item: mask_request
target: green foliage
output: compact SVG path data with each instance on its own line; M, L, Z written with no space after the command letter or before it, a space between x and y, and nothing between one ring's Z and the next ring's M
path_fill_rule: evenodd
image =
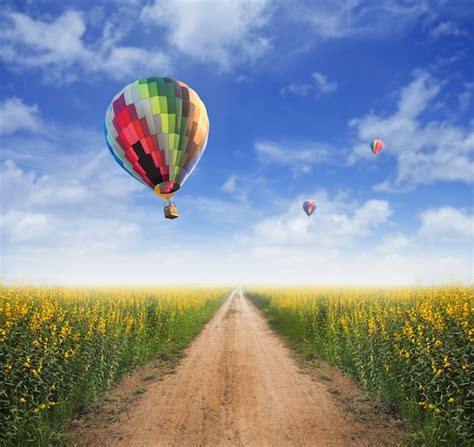
M362 387L399 413L412 432L413 445L474 446L474 368L473 289L466 287L441 287L435 288L375 289L267 290L250 290L248 296L265 311L271 323L288 341L290 346L307 357L315 353L330 363L339 367L359 381Z
M118 289L76 289L58 288L0 287L0 445L48 445L60 443L60 432L76 413L82 412L119 378L137 366L156 356L172 358L197 334L219 306L228 290Z

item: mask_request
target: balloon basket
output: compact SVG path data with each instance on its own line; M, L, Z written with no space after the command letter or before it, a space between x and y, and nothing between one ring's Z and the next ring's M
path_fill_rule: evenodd
M172 201L168 201L170 202L167 202L164 208L164 217L168 219L174 219L179 217L179 212L178 210Z

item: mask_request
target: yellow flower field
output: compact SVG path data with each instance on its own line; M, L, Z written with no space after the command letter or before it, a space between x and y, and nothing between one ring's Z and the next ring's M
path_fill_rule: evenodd
M471 445L474 441L473 427L474 401L474 324L474 287L459 287L340 289L251 289L248 295L265 310L272 323L288 340L291 346L305 354L316 354L331 363L340 367L358 380L363 386L400 413L413 434L414 443L428 445Z
M168 357L180 350L193 338L215 311L227 294L228 289L186 289L70 288L26 287L0 287L0 444L21 445L31 443L38 445L54 444L55 433L65 425L77 410L95 399L117 379L135 366L159 354Z

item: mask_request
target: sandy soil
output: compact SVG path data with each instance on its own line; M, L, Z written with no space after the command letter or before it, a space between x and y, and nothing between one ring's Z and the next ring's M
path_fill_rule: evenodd
M326 374L318 379L313 375L302 372L283 343L272 331L258 309L243 296L239 288L230 296L201 333L187 349L186 356L174 372L150 383L126 411L102 426L86 426L79 430L79 445L148 446L350 446L372 446L395 445L400 428L383 417L375 414L358 421L353 412L344 407L340 392L328 386ZM336 383L343 384L345 378Z

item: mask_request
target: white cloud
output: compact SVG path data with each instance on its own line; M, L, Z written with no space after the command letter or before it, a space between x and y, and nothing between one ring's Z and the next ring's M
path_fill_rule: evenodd
M295 96L308 96L313 89L313 85L309 83L297 82L293 82L286 86L281 88L280 92L282 96L294 95Z
M442 86L429 76L429 74L423 71L415 71L413 81L401 90L400 94L400 98L398 102L398 115L412 119L418 117L426 108L430 100L437 96Z
M238 191L237 182L237 176L235 175L231 175L222 186L221 188L224 192L233 193L237 192Z
M168 55L160 51L152 51L135 47L114 47L106 57L106 59L102 62L110 76L117 79L125 79L132 76L146 77L156 73L165 73L170 69L171 63Z
M275 198L275 191L269 187L267 179L262 173L265 169L265 165L258 168L237 174L232 173L222 185L221 189L242 205L242 213L248 212L251 208L250 198L255 198L256 191L260 197L264 197L269 201ZM252 214L255 216L255 210Z
M67 216L63 213L53 212L37 212L10 210L2 217L0 229L6 242L17 248L22 247L32 248L61 247L70 251L75 249L78 254L87 253L96 249L106 250L114 250L135 241L141 229L137 223L125 221L121 218L104 216L98 217L83 215Z
M32 210L55 210L62 211L66 209L70 212L79 207L84 211L102 214L104 204L120 196L124 200L130 195L145 188L118 168L106 149L101 148L99 152L91 150L72 155L68 154L63 155L51 153L43 162L46 166L37 164L36 169L41 169L41 175L32 170L26 170L20 167L12 160L7 160L0 165L1 172L0 187L3 196L9 198L8 202L2 200L2 205L8 204L8 209ZM107 204L109 211L113 211L113 204Z
M6 238L10 242L26 242L41 239L48 236L49 229L51 228L50 221L48 215L41 213L13 210L9 210L6 214L2 215L2 219L0 224L0 228L3 238Z
M389 235L384 237L381 243L375 247L375 251L383 253L391 253L391 254L395 253L399 254L401 250L405 249L411 245L412 243L411 239L404 234L400 233L387 234Z
M459 94L458 99L461 112L465 112L468 110L471 103L472 93L469 91L464 91L463 93Z
M456 37L463 36L468 36L469 34L468 32L451 21L446 21L440 23L433 28L429 32L429 36L435 40L447 36L452 36Z
M169 43L179 51L199 61L215 64L224 70L228 70L233 65L239 62L254 62L271 48L271 37L262 33L272 14L272 2L247 0L237 1L224 1L208 3L195 0L186 2L178 7L174 1L164 1L156 1L143 9L141 16L142 22L151 27L165 27L167 31L162 31L163 35L168 37Z
M39 114L39 110L37 105L25 105L22 100L16 97L12 97L0 102L0 135L10 135L20 130L33 131L40 131L42 123Z
M420 236L431 240L442 241L463 241L473 246L474 242L474 216L462 210L457 209L450 206L428 210L422 213L420 217L422 225L419 231Z
M260 161L265 164L272 164L283 165L290 169L294 176L311 172L313 165L325 162L329 159L330 150L328 146L320 143L309 144L299 146L294 144L286 146L274 142L256 141L255 146Z
M448 249L432 243L424 244L414 236L397 232L384 234L385 228L394 228L395 222L389 221L392 211L387 201L371 200L361 203L352 202L347 194L331 194L321 190L309 196L318 202L318 209L311 219L307 219L300 205L306 197L299 197L279 214L259 219L248 234L241 234L237 241L241 247L241 252L232 249L233 258L241 259L241 263L234 262L236 274L244 282L252 283L289 284L436 284L461 281L469 284L472 280L472 251L462 243ZM223 271L221 278L232 275Z
M314 72L311 76L311 82L291 82L288 86L284 87L280 90L281 95L284 96L292 95L297 96L307 96L311 94L316 96L321 95L332 93L338 89L338 83L334 81L329 81L327 77L319 72Z
M326 76L321 73L317 72L316 72L312 74L312 77L317 87L317 91L318 91L323 94L325 94L333 92L337 90L338 86L339 85L335 82L330 82L327 78Z
M179 284L202 283L345 284L396 284L443 283L447 281L462 281L469 283L472 279L472 253L467 250L447 254L435 243L420 247L413 237L399 233L383 234L385 228L392 227L390 206L386 201L370 200L360 203L355 202L346 194L331 194L325 191L317 191L311 196L317 200L320 209L308 221L300 205L304 197L299 197L279 214L269 217L268 210L242 203L196 196L181 196L179 202L183 207L182 221L165 222L158 209L154 215L129 201L134 196L126 195L106 203L102 201L100 189L93 189L100 204L84 206L78 197L69 211L62 205L50 210L44 200L27 200L26 204L18 203L4 214L10 223L0 229L7 245L2 257L1 273L7 282L20 279L28 281L56 284ZM192 226L196 226L198 215L212 216L212 220L234 225L242 231L242 216L255 223L246 234L234 239L226 232L195 231L187 242L186 231L178 226L185 223L185 213L195 209ZM16 167L18 178L33 182L28 194L35 190L37 177ZM94 181L95 168L90 166L80 178ZM271 205L283 210L285 203ZM150 231L148 237L143 237L147 227Z
M121 46L117 43L124 37L129 27L125 25L120 33L115 30L122 28L116 26L113 33L111 27L106 25L102 36L94 40L88 38L85 14L71 10L52 20L35 19L21 13L7 12L2 15L3 31L0 37L1 57L12 67L41 68L46 79L65 82L76 80L82 73L91 74L105 74L113 78L122 79L141 73L150 74L157 71L165 72L169 70L171 65L170 57L161 51L147 50L136 47Z
M332 249L346 246L368 235L379 226L387 222L392 212L388 202L380 200L370 200L361 204L349 202L343 193L332 197L326 191L322 190L314 193L311 197L316 201L318 208L311 219L306 219L301 206L306 197L298 197L282 214L265 218L257 222L252 231L249 239L253 245L278 245L308 246L314 244L323 247Z
M82 37L86 28L84 18L81 13L74 11L68 11L58 17L55 21L47 22L39 20L33 20L29 16L19 13L12 12L6 15L9 22L2 36L2 41L18 45L18 47L28 48L31 52L23 63L30 65L45 65L58 62L65 63L71 62L84 57L87 52L83 44Z
M372 157L369 146L370 141L375 138L383 139L386 146L381 156L394 156L397 161L397 175L394 181L388 180L374 188L381 190L396 190L405 185L427 184L439 181L459 181L471 183L474 179L474 131L470 129L465 130L448 122L431 121L423 123L422 115L441 91L442 84L423 71L416 71L413 80L401 90L396 112L387 117L370 113L364 117L350 120L349 126L354 129L359 140L353 150L348 162L353 163L358 160Z
M324 39L329 39L368 35L378 38L388 36L392 37L400 30L428 14L428 7L424 1L415 0L402 2L394 0L382 0L375 2L369 2L362 0L334 0L330 1L324 0L318 0L296 5L292 3L288 5L289 14L294 20L309 24L316 35Z
M30 207L45 206L49 208L54 207L58 207L70 205L77 206L91 197L89 187L78 180L82 177L77 173L70 177L61 173L61 168L55 162L55 166L59 171L58 173L50 172L49 174L38 176L35 172L31 171L26 172L20 168L12 160L6 160L1 167L2 177L0 181L1 189L5 195L10 198L10 206L19 206L26 211Z
M130 221L127 208L134 193L143 189L141 185L118 168L102 142L102 134L76 129L61 128L61 132L54 132L53 126L47 125L53 130L46 135L37 134L24 138L14 136L5 137L0 148L0 154L4 160L0 165L1 213L0 232L6 245L3 249L15 252L69 248L82 253L92 250L110 250L132 241L140 235L140 228L134 221ZM23 148L21 152L36 154L34 158L25 158L7 149L10 145ZM64 147L67 143L68 151L64 153L57 153L57 147ZM34 169L22 167L22 164L34 166ZM99 150L91 149L98 146Z
M242 74L241 74L237 76L236 81L239 84L251 84L253 81L254 80L250 77L246 75Z
M458 100L461 114L462 113L464 113L468 111L471 105L472 99L472 93L474 90L474 83L464 83L464 91L462 92L458 95Z

